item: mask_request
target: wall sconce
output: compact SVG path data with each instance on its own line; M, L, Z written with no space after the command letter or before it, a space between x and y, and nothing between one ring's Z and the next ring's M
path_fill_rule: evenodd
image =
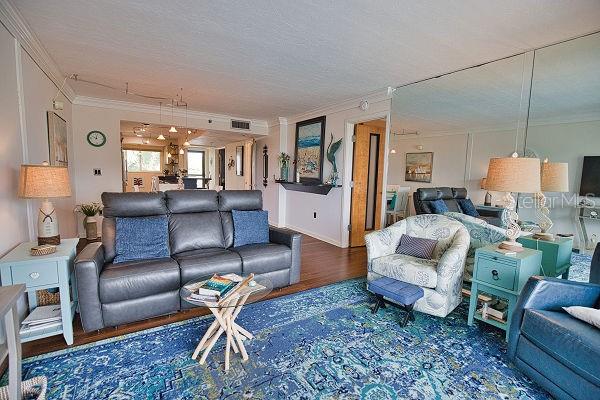
M264 145L263 150L263 185L266 189L267 185L268 181L267 182L268 176L268 149L267 145Z

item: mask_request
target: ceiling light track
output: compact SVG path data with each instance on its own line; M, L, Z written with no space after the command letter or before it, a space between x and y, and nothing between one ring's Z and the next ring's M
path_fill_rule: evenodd
M78 82L83 82L89 84L98 86L110 89L124 93L127 95L131 95L147 99L156 100L175 100L168 97L164 97L152 96L135 92L129 90L128 82L125 83L125 89L113 86L99 82L80 78L78 74L73 74L68 78Z

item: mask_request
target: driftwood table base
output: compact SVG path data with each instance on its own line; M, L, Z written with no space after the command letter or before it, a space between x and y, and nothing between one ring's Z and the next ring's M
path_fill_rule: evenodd
M214 315L215 319L209 327L192 355L192 359L196 360L202 351L202 356L200 357L199 364L204 364L208 355L213 348L219 338L224 334L226 335L225 358L225 371L229 370L230 364L230 354L232 349L235 354L240 353L243 361L248 360L248 355L244 344L244 340L252 339L253 335L236 323L235 321L248 298L249 294L242 296L237 296L226 303L221 305L209 308Z

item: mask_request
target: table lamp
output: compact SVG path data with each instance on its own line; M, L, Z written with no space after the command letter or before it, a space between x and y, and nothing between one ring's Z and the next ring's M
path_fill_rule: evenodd
M480 189L486 190L486 192L484 202L484 206L491 206L492 201L492 197L489 191L488 189L487 191L487 178L482 178L480 182Z
M553 223L549 216L550 211L546 205L546 198L543 192L568 192L568 163L552 163L545 159L541 166L541 191L536 194L537 210L538 223L542 232L536 236L541 239L548 240L554 240L554 235L548 232L552 228Z
M58 223L58 218L53 205L48 199L62 197L71 197L71 191L68 170L66 167L56 166L51 166L45 161L42 165L21 165L18 192L19 197L28 199L39 198L43 200L39 209L38 218L38 245L47 244L57 245L60 244L60 239Z
M504 198L505 206L507 210L508 226L506 232L507 240L501 243L498 247L502 249L514 251L522 251L522 245L515 240L520 236L521 229L517 222L519 217L516 211L516 201L510 192L525 193L537 193L541 190L540 167L540 160L536 158L528 158L518 157L518 153L514 153L511 157L497 158L490 159L486 183L486 190L506 192Z

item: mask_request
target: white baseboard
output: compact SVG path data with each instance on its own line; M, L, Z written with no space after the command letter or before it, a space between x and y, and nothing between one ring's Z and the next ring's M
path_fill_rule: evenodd
M313 232L311 232L305 229L286 224L285 228L293 230L298 232L315 238L333 245L339 247L343 248L342 244L340 241L329 238Z

